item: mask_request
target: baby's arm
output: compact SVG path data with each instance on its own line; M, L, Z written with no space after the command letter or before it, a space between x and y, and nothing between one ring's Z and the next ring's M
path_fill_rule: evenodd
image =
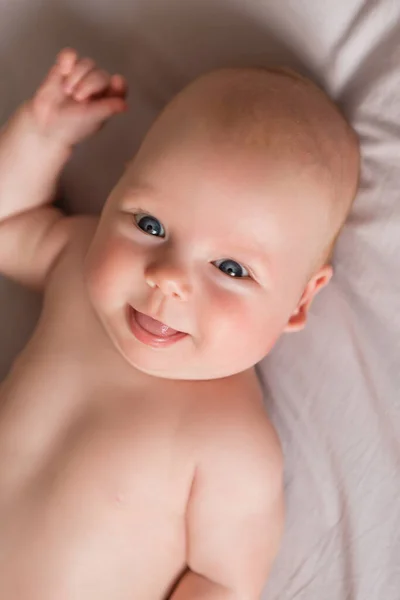
M90 59L79 60L74 50L66 49L60 53L55 64L32 99L22 105L5 126L0 135L0 272L23 283L41 288L49 271L68 240L71 221L50 204L59 176L75 145L99 129L103 123L113 115L126 109L126 84L122 77L109 75L98 69Z
M226 427L217 445L213 443L196 472L187 514L188 571L183 576L170 600L258 600L260 596L279 546L283 523L282 461L279 443L271 425L265 420L247 424L238 422L236 428Z

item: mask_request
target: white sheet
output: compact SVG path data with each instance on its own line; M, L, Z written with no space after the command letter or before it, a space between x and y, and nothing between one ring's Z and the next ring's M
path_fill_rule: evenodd
M60 47L69 44L128 76L131 87L131 113L115 122L78 150L63 179L64 191L74 209L98 210L121 169L123 160L134 151L155 115L176 90L199 73L220 65L284 63L305 69L324 85L341 104L360 135L364 160L361 189L350 220L340 239L335 258L336 277L316 301L308 327L303 333L284 337L260 367L268 408L279 430L286 456L287 525L282 549L262 600L399 600L400 596L400 340L399 298L400 294L400 170L398 166L400 151L400 3L396 0L241 0L138 0L128 3L123 0L69 0L63 3L46 0L0 0L0 115L1 119L32 90ZM3 373L30 330L39 308L31 296L2 280L0 288L0 333L1 345L0 368Z

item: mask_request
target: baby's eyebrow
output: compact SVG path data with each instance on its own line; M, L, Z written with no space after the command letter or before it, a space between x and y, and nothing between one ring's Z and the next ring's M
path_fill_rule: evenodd
M228 249L231 256L228 257L245 263L250 269L254 267L254 271L258 273L262 270L262 273L267 275L268 279L272 278L272 274L271 259L264 244L260 244L256 243L256 245L252 239L252 243L246 244L244 243L239 246L230 248Z
M132 195L143 194L150 194L154 192L154 188L151 186L147 184L139 183L135 182L137 183L132 182L126 186L126 191L125 189L126 194Z
M252 252L251 255L249 253L249 261L254 262L255 265L260 265L270 276L271 272L271 262L269 258L266 253L267 252Z
M145 202L147 206L147 204L152 204L156 202L156 196L154 188L146 185L131 185L126 188L124 192L123 201L124 205L128 205L132 203L137 203L140 199L140 202Z

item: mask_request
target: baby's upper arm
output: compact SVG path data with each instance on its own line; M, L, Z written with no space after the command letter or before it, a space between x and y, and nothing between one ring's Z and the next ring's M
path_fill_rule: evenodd
M22 284L39 290L43 289L47 278L58 258L70 240L75 223L79 217L65 217L62 212L55 208L46 206L19 214L0 223L0 273Z
M283 511L282 458L278 438L266 417L246 419L222 426L219 440L211 440L196 472L187 513L188 551L188 565L191 570L235 592L239 598L258 598L261 592L278 549L283 527Z

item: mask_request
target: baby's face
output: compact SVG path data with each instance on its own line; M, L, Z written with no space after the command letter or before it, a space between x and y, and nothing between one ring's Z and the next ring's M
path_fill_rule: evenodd
M174 379L201 379L227 376L251 367L266 355L284 330L301 323L298 318L308 281L315 272L315 258L328 231L327 186L315 177L313 165L277 158L273 150L270 157L251 148L244 149L229 141L213 144L206 140L185 138L170 142L160 149L145 147L127 170L108 200L87 259L87 282L92 303L106 330L119 350L132 365L149 374ZM309 297L328 279L322 274L308 291ZM181 334L162 327L147 317L160 321Z

